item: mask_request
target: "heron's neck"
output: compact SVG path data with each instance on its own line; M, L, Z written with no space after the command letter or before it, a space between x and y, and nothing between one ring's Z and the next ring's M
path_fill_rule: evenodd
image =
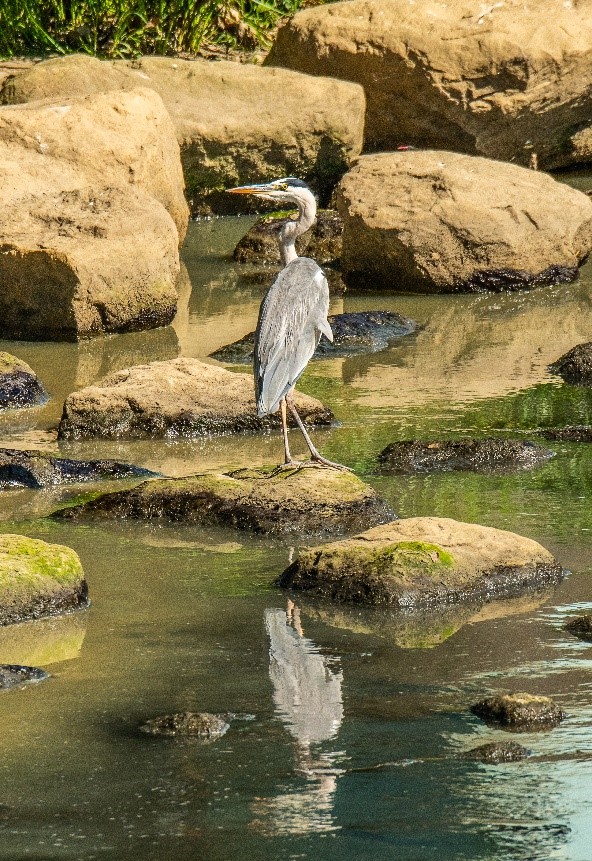
M299 215L297 219L288 221L282 228L279 235L279 246L282 265L285 267L292 261L298 257L295 246L295 239L311 228L314 222L316 214L316 201L312 193L307 191L302 197L297 200Z

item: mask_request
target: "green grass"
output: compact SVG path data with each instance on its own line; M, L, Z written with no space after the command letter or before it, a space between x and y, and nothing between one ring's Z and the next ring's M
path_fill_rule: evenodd
M166 0L0 0L0 58L22 55L64 54L74 52L83 52L104 57L133 57L145 54L174 55L185 52L191 54L197 52L203 43L213 43L231 48L251 49L269 44L269 32L281 18L294 14L302 4L303 0Z

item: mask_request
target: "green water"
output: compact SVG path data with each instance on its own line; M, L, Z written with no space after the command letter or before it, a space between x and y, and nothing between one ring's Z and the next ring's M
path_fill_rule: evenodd
M592 753L592 648L561 632L565 617L592 608L592 446L551 443L555 456L539 469L508 477L455 474L395 478L378 475L376 456L389 441L406 438L496 434L536 439L537 430L555 425L592 422L592 392L564 385L547 371L548 364L577 343L592 339L592 267L586 267L578 284L512 295L432 297L360 294L334 298L331 312L376 309L394 310L420 321L422 330L380 354L312 363L299 386L332 406L340 424L315 434L322 452L351 466L384 494L401 515L442 515L504 528L538 539L573 572L553 594L423 620L395 619L298 600L296 609L271 584L299 548L241 533L157 524L80 525L48 521L44 515L81 488L47 492L5 491L0 494L0 528L70 545L81 555L93 605L81 614L0 629L0 662L32 663L49 669L53 678L39 685L0 694L0 859L129 861L211 861L281 859L400 861L589 861L592 856L592 763L574 752ZM45 407L0 416L0 445L58 450L55 430L66 394L128 364L183 355L201 358L254 328L264 286L238 272L228 255L250 221L232 219L193 224L184 250L183 302L173 328L73 344L0 343L33 365L52 395ZM172 475L277 461L282 453L278 433L179 442L145 441L59 444L64 456L117 457ZM493 767L457 760L456 753L505 736L469 714L469 704L490 691L521 690L555 696L570 715L559 729L518 739L537 754L554 759ZM136 730L141 720L175 710L236 712L254 719L233 721L227 735L209 745L146 737ZM293 433L294 453L302 445Z

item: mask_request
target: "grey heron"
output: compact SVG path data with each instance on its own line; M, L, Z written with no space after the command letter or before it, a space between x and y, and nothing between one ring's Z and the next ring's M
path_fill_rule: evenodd
M326 277L314 260L298 256L295 247L296 238L312 227L316 214L316 200L312 192L302 180L292 177L285 177L266 183L249 185L228 189L229 193L254 195L282 204L295 204L299 213L296 220L288 220L282 227L279 234L279 248L283 268L262 301L255 335L254 370L257 411L260 417L280 411L285 454L285 466L302 466L300 462L293 460L289 447L287 424L287 410L291 413L303 435L310 452L310 463L344 470L348 469L323 457L315 447L295 407L292 396L295 385L313 354L322 335L333 341L333 335L327 318L329 307L329 292Z

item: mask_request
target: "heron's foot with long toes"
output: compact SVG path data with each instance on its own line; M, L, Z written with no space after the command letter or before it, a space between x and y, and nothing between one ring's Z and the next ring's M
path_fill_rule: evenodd
M312 454L310 460L304 462L303 466L307 467L328 468L335 469L344 472L353 472L353 470L341 464L329 460L325 458L317 452L316 454Z

